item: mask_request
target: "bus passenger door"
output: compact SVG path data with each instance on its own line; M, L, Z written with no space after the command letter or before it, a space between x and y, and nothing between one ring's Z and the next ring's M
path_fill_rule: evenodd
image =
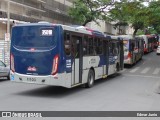
M72 35L71 40L72 38L72 55L73 59L72 74L72 86L76 85L77 84L82 83L82 65L83 67L82 62L82 37L77 35Z
M124 66L124 50L123 45L124 47L123 42L121 39L119 46L120 44L119 49L120 47L120 53L119 51L120 57L120 69L123 70Z
M110 43L108 41L104 41L103 46L105 59L106 61L106 63L104 71L104 75L108 75L109 63L109 48L108 50L109 46L108 44Z

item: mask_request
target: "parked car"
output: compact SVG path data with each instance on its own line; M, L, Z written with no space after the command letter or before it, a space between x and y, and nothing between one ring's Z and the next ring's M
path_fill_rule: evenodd
M7 77L7 79L10 79L10 75L9 72L10 74L10 70L9 66L5 66L7 65L0 60L0 77Z

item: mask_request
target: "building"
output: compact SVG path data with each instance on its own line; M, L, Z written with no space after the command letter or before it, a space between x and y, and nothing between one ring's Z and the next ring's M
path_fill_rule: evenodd
M9 50L10 41L4 41L6 33L7 33L7 21L10 20L10 29L15 24L30 22L48 21L49 22L54 23L67 24L71 24L72 22L71 18L67 14L69 9L72 5L73 4L73 0L0 0L0 60L1 60L7 64L9 64L9 58L10 48ZM8 19L8 11L10 14L10 19Z
M10 54L9 45L10 45L9 41L4 41L5 37L5 33L7 33L7 26L8 16L7 14L9 11L10 15L10 29L15 24L21 23L32 22L47 21L52 23L69 24L75 24L69 16L68 13L69 8L73 5L73 1L75 0L0 0L0 60L2 60L7 64L9 64L9 52ZM93 22L92 22L87 25L88 27L93 29L98 30L104 33L113 35L117 34L117 31L112 24L107 22L102 21L98 21L100 22L100 26L98 26ZM119 31L124 32L125 27Z
M119 28L115 28L114 26L115 22L108 22L100 20L96 21L100 24L98 25L97 23L93 22L88 23L86 26L90 28L94 29L106 34L111 35L116 35L129 34L127 35L133 34L133 28L130 27L132 26L122 26Z
M4 36L7 31L7 19L8 3L9 1L10 6L9 10L10 14L10 22L12 28L12 25L19 23L31 22L46 21L53 23L70 24L72 23L72 21L68 15L67 13L70 7L72 6L73 0L0 0L0 39L4 39Z

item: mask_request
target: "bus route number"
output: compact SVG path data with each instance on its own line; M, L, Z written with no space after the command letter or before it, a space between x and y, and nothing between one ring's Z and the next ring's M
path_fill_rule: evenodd
M52 30L42 30L42 36L52 36L53 32Z

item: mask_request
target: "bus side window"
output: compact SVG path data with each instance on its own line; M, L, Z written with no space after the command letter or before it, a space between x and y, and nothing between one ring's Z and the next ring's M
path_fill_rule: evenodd
M118 48L118 44L116 43L114 43L112 44L113 48L113 55L117 56L119 52Z
M88 54L91 55L95 54L94 53L93 46L93 37L89 37L88 41L89 39L89 47L88 45L89 50Z
M109 42L109 55L112 56L113 54L112 44L113 43Z
M65 52L67 56L70 56L71 54L71 47L70 38L70 34L68 33L64 33L64 42Z
M98 44L97 46L98 39L99 38L95 37L93 42L94 44L93 43L94 48L93 49L94 55L97 55L97 48Z
M98 39L97 54L101 55L102 53L103 55L103 48L102 50L103 46L103 42L102 39Z
M84 56L88 55L88 37L86 36L84 36L83 45L83 54Z
M79 58L80 56L81 50L80 45L80 41L82 41L82 37L81 36L73 35L72 36L72 56L75 58Z
M132 41L131 46L131 51L134 51L135 45Z
M140 44L138 40L138 53L140 50Z

